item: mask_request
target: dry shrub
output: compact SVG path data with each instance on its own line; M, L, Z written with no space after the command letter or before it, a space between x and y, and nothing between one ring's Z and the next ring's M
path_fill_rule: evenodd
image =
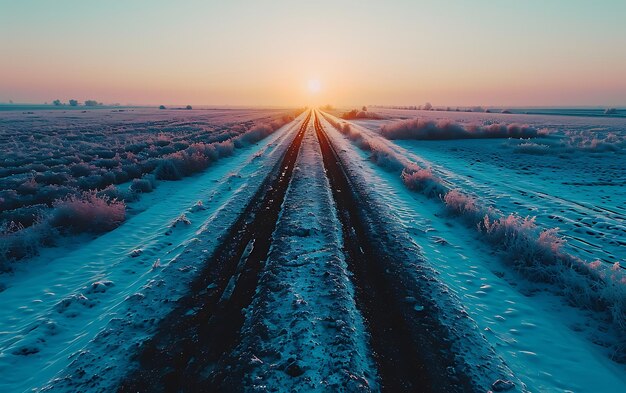
M125 219L125 204L115 199L111 199L107 196L98 196L95 191L88 191L78 195L71 195L54 203L54 210L51 216L50 221L53 226L69 230L73 232L91 232L100 233L109 231L120 225Z
M485 126L471 125L465 126L450 120L442 120L436 121L419 118L403 120L381 126L381 135L388 139L442 140L459 139L486 138L533 138L541 135L537 129L528 125L512 124L507 125L503 124L493 124Z

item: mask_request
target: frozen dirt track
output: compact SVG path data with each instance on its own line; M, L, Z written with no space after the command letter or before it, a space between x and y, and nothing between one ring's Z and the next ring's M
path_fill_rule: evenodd
M359 308L363 313L372 338L372 347L382 381L380 386L387 391L437 391L436 386L443 388L443 371L431 369L438 366L436 361L432 362L433 347L429 348L415 334L416 325L412 324L412 318L408 317L406 304L402 307L400 280L391 278L385 270L393 256L385 253L379 246L379 241L359 216L364 215L363 202L359 201L321 124L316 113L315 128L320 144L324 162L341 222L344 241L344 248L350 269L354 278ZM450 385L446 390L454 391ZM415 310L407 310L414 315Z
M190 293L179 301L175 311L161 322L158 333L143 345L138 355L139 368L128 375L119 387L119 391L246 391L259 389L301 391L329 389L335 391L479 391L501 377L511 376L493 353L485 351L482 375L477 375L466 359L453 351L463 352L466 344L485 345L476 334L463 345L443 323L438 307L432 304L427 269L422 269L420 277L408 271L424 261L407 246L402 252L395 236L381 235L380 217L359 188L351 182L315 111L310 111L278 167L233 226L191 287ZM314 220L320 226L307 227L307 217L315 216L317 210L325 211L338 222L322 223L324 216ZM306 194L316 192L316 185L327 189L308 202ZM319 284L307 281L309 275L321 274ZM316 365L307 359L319 356L317 352L326 353ZM305 218L301 217L294 205L304 205ZM299 249L309 254L303 258L292 253ZM310 184L300 179L307 173L312 177ZM336 310L326 310L329 301L336 305ZM274 310L266 306L272 301L277 302ZM327 264L319 274L315 266ZM325 241L326 245L317 247L312 243ZM308 356L303 352L310 346L313 352ZM277 338L270 335L271 329L277 330ZM274 293L287 295L276 300ZM334 353L344 358L332 360ZM324 192L328 200L324 208ZM292 303L288 295L296 296Z

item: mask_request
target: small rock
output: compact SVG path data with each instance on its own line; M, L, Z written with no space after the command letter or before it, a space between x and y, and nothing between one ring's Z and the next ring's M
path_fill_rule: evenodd
M502 391L506 391L510 390L514 388L515 384L511 381L498 379L493 383L491 387L494 391L498 392Z
M114 282L107 280L102 280L104 281L99 281L92 283L92 285L87 289L87 293L102 293L106 292L108 288L114 286Z
M194 213L199 211L206 210L206 206L205 208L201 200L200 200L189 210Z
M444 245L444 246L450 244L444 238L438 237L434 236L436 237L433 237L433 241L437 244Z
M130 256L132 258L133 258L137 257L141 255L143 251L140 249L135 249L131 251Z

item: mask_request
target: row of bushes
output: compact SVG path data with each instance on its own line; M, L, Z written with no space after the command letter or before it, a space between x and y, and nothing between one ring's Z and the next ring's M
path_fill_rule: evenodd
M125 204L138 198L139 194L153 191L159 180L177 180L201 171L217 160L232 155L236 149L258 142L294 119L294 115L284 115L256 125L224 141L208 143L200 142L185 144L183 149L149 161L149 166L145 163L141 170L134 173L137 177L133 179L128 191L121 191L112 184L102 183L90 190L80 191L80 187L52 184L40 185L34 177L22 184L18 190L4 190L0 195L0 203L4 206L10 206L22 202L21 206L10 210L0 209L0 268L6 269L12 261L35 255L40 247L51 245L58 236L70 233L99 233L106 232L120 225L125 220ZM27 204L34 201L41 203Z
M533 138L545 135L548 131L537 129L528 125L514 124L493 124L484 126L480 125L465 125L449 120L440 120L438 121L415 118L416 119L402 120L381 126L380 132L382 136L388 139L407 139L430 140L468 139L489 138Z
M618 152L623 153L626 149L626 136L609 132L609 133L574 131L567 131L562 138L556 138L544 140L540 143L525 141L510 141L509 144L512 145L515 153L536 155L559 154L567 154L583 152L592 153L613 153Z
M523 218L515 214L505 215L481 202L476 198L444 184L443 180L435 176L430 168L424 168L397 154L383 143L356 130L347 123L341 123L329 116L325 115L326 119L340 132L362 149L371 152L371 159L378 165L395 172L399 172L404 185L409 189L442 201L452 215L462 218L470 227L474 227L481 233L484 240L505 253L507 263L530 280L551 284L576 307L602 312L607 312L615 326L626 334L626 276L618 263L609 267L599 261L589 263L562 251L564 240L557 235L558 228L543 230L536 226L534 218ZM626 348L621 348L621 356L626 356Z
M177 179L205 168L208 164L200 156L188 157L197 146L215 144L217 149L233 149L235 144L240 145L257 141L293 116L281 116L268 117L261 122L248 121L211 128L202 122L185 122L175 118L172 122L159 123L160 128L158 133L142 123L136 126L138 130L122 127L110 131L111 135L105 137L96 132L85 131L83 137L87 140L77 140L74 131L64 133L49 125L51 135L36 143L31 141L32 135L23 142L19 142L19 136L11 136L7 133L0 133L0 140L7 140L6 153L0 161L0 213L37 205L52 206L54 201L68 195L125 183L157 171L162 179ZM179 165L181 160L192 169L182 168L172 172L172 162ZM213 154L205 153L209 161L214 161ZM12 126L17 130L28 132L20 127ZM55 165L42 163L55 160ZM4 219L0 214L0 223Z
M360 110L354 109L349 111L342 114L341 118L348 120L355 120L359 119L364 120L378 120L385 119L385 117L375 113L367 111L365 107L364 110Z
M609 267L598 260L589 263L562 251L564 240L558 236L558 228L542 230L536 226L534 217L522 217L512 214L505 216L481 203L474 197L465 194L458 190L451 190L442 198L448 210L476 227L486 241L507 252L506 261L516 270L535 281L553 284L572 305L591 310L609 313L612 321L622 333L626 333L626 277L618 261ZM620 355L626 356L626 351Z
M99 117L76 120L71 116L71 120L53 118L47 119L37 117L13 119L8 121L0 119L3 125L0 136L0 211L15 209L26 206L44 204L51 206L55 200L70 193L102 188L115 184L122 184L154 171L164 156L186 150L193 143L211 143L227 141L266 124L270 124L281 118L271 115L256 121L250 120L233 123L212 124L196 113L196 118L176 118L164 120L155 120L119 123L107 118L106 114Z

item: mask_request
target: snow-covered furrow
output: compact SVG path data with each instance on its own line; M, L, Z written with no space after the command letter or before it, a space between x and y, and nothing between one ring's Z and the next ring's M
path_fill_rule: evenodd
M319 119L331 141L347 174L367 205L368 226L380 236L380 242L386 244L386 252L393 256L391 261L387 261L385 274L392 275L408 291L404 301L412 308L414 329L424 334L420 345L424 352L420 355L434 363L446 363L445 358L452 359L447 371L449 381L438 380L438 385L429 388L436 390L444 385L451 389L464 389L479 391L509 389L526 390L525 385L511 371L504 360L496 353L462 305L460 300L439 277L437 270L424 256L418 245L410 236L408 229L398 220L396 206L381 194L384 190L395 196L397 191L379 189L380 181L378 172L363 163L364 157L323 118ZM435 341L430 335L436 335ZM464 381L458 380L461 375Z
M407 190L397 174L386 171L371 161L369 152L359 150L327 123L327 129L354 166L354 170L366 178L374 196L391 209L394 216L438 273L437 277L460 299L466 310L479 327L488 341L530 391L616 391L626 385L623 367L611 361L602 347L610 344L592 313L588 314L568 307L562 299L541 291L540 287L529 285L505 266L491 248L479 240L478 233L449 217L441 203ZM589 336L596 345L589 343Z
M574 201L581 197L580 189L573 191L577 194L568 194L568 189L551 187L547 182L542 182L534 176L530 178L524 172L507 171L507 176L493 176L495 168L487 166L478 159L469 166L466 160L447 153L445 148L427 148L424 144L436 144L441 147L442 143L429 141L383 141L387 146L400 156L429 168L451 188L458 188L477 195L484 201L508 213L514 212L523 215L536 216L537 223L547 228L559 226L562 230L562 236L569 242L566 246L570 253L585 260L599 259L609 263L624 262L623 245L620 241L626 232L626 211L612 205L602 206L605 202L596 194L589 196L590 203ZM366 123L362 126L352 122L350 126L371 137L379 139L378 124ZM461 148L462 144L491 143L495 149L501 149L498 141L452 141ZM489 161L486 156L481 161Z
M73 383L89 381L112 387L128 360L128 353L149 335L158 320L167 313L175 300L185 291L187 282L215 245L218 235L227 229L281 156L293 135L291 131L302 120L302 116L256 145L243 148L233 157L219 161L202 174L173 183L165 183L151 196L154 203L120 227L63 256L46 260L47 253L29 263L28 271L19 270L6 281L7 288L0 294L4 306L0 311L0 391L26 391L43 385L72 362L72 366L50 386L74 391ZM201 233L212 233L200 243L197 236ZM188 220L177 220L184 213ZM28 370L39 370L35 375Z
M356 308L353 288L350 282L342 250L341 230L333 204L328 182L325 175L319 145L311 123L306 132L273 238L273 243L252 304L246 310L246 321L241 332L243 338L233 355L239 359L241 381L246 391L280 388L286 391L312 390L345 391L377 391L377 379L362 318Z

